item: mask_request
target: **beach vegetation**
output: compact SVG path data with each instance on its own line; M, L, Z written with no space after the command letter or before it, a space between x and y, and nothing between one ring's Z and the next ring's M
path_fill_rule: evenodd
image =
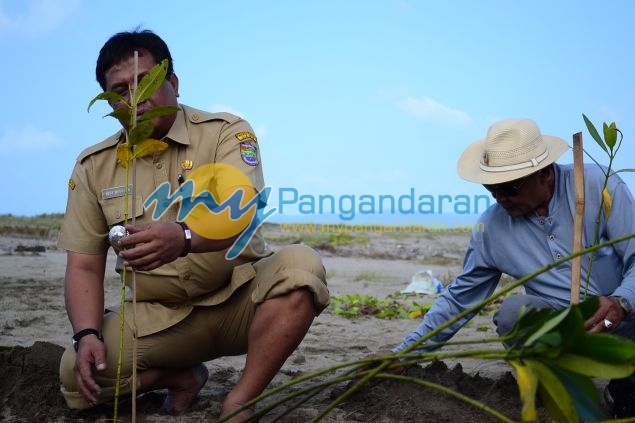
M33 216L18 216L11 214L0 214L0 236L9 236L25 238L54 239L60 230L64 215L61 213L51 213L49 214L41 214Z
M376 272L364 271L362 271L355 276L353 280L356 281L366 281L377 282L379 281L391 279L391 276Z
M413 294L404 295L397 292L382 299L370 295L356 294L349 294L341 296L331 296L330 308L333 314L347 318L359 318L365 316L370 316L382 319L412 319L419 318L428 311L431 306L431 302L427 302L419 303L412 300Z
M441 253L436 253L436 254L429 256L424 257L423 259L419 260L420 264L427 265L438 265L440 266L455 265L459 264L462 260L461 258Z

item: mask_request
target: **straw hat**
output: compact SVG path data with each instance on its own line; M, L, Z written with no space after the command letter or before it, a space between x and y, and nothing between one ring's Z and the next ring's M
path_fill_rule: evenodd
M570 147L563 139L554 136L542 135L536 123L529 119L509 119L494 123L489 129L486 138L475 142L468 147L461 156L457 166L459 175L466 180L483 184L497 184L515 180L533 173L555 162Z

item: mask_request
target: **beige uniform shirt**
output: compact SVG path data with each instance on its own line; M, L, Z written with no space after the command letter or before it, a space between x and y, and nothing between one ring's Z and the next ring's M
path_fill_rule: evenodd
M143 203L162 183L171 182L173 191L178 187L179 175L185 178L198 167L210 163L227 163L242 171L258 191L265 188L258 144L250 125L239 117L226 113L208 113L180 104L180 110L172 127L164 139L170 146L162 152L136 159L136 187L129 181L129 192L136 191L135 205L130 194L129 214L134 208L137 224L151 223L154 206L144 210ZM149 272L136 272L137 324L140 336L151 334L175 324L187 316L195 305L213 305L225 301L234 290L255 276L251 262L270 254L265 245L262 234L259 229L239 257L230 261L225 258L225 251L189 255ZM60 249L87 254L106 254L109 247L108 234L110 227L123 222L125 214L124 197L126 170L117 162L116 149L124 134L120 132L80 153L69 183L68 203L58 242ZM164 221L176 221L180 206L175 202L159 220ZM132 279L131 272L126 272L128 281Z

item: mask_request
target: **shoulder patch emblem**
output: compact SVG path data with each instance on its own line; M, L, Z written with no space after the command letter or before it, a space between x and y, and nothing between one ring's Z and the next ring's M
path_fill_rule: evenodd
M251 142L240 142L240 154L243 161L250 166L254 166L258 165L257 151L257 147Z
M257 141L257 139L255 135L249 132L240 132L235 135L236 137L239 141L243 141L246 139L252 139L255 141Z
M71 190L74 190L76 186L76 185L75 181L71 178L72 179L69 179L68 185Z

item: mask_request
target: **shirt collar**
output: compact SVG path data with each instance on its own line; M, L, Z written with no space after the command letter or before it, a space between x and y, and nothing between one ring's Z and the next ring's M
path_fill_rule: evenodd
M164 138L171 140L184 145L190 145L185 119L185 115L181 105L179 105L179 109L175 120L172 126Z

